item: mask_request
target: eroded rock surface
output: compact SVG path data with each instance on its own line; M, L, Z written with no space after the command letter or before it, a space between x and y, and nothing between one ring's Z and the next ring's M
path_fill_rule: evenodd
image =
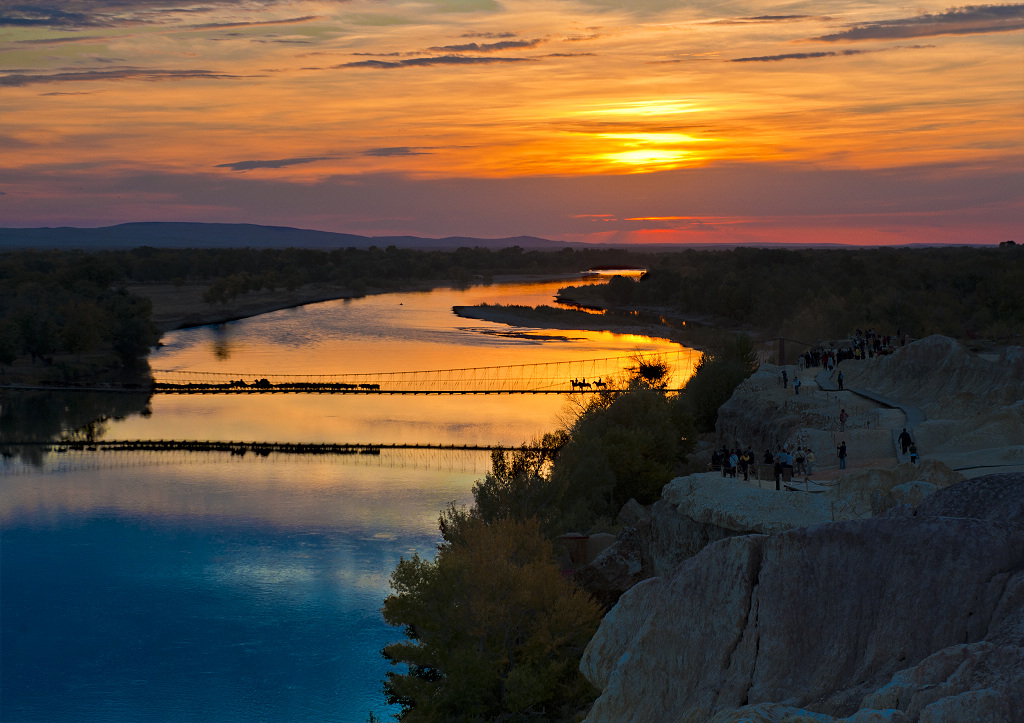
M696 554L709 544L728 537L753 533L770 534L833 520L830 500L822 496L790 493L786 494L742 484L730 478L723 478L716 473L703 473L675 479L663 488L662 497L651 509L650 547L654 575L669 575L680 563Z
M926 498L917 513L824 524L776 533L732 536L712 543L668 575L645 580L625 593L603 622L583 658L580 669L602 692L587 719L591 723L703 721L1019 721L1024 707L1024 531L1019 504L1024 475L1000 475L963 482Z

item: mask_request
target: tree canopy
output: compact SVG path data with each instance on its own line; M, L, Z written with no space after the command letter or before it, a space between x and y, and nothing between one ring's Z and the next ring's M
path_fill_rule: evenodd
M402 705L400 720L415 723L454 721L482 721L557 720L592 699L594 692L577 671L579 658L600 621L600 609L594 600L563 577L557 567L551 542L541 534L539 522L501 519L488 523L476 516L464 516L459 523L458 541L442 543L433 562L415 556L401 561L390 578L394 593L385 600L382 613L389 624L403 627L409 640L388 645L383 653L391 662L407 664L408 673L389 672L385 685L387 700Z

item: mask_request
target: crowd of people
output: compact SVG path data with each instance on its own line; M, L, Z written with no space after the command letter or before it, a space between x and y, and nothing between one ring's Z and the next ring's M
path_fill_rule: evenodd
M823 367L832 371L839 362L850 359L859 360L892 353L897 345L905 346L908 339L907 335L901 335L899 330L893 335L881 335L874 329L870 329L866 332L860 329L856 329L850 340L849 346L840 348L817 346L807 351L798 358L798 364L800 368Z
M790 481L794 475L808 477L814 472L815 456L812 449L803 445L796 445L795 450L791 444L779 446L774 453L769 449L764 450L761 463L765 468L770 468L774 475L777 490L781 490L781 483ZM737 477L742 473L744 481L749 481L749 475L754 465L758 464L755 452L749 446L745 449L738 447L731 449L724 445L721 449L716 449L712 454L709 469L713 471L721 471L723 477ZM845 450L840 462L845 461Z
M909 338L898 329L895 335L881 335L874 329L866 330L856 329L847 346L842 348L816 346L798 357L797 371L813 367L822 367L832 372L841 361L865 359L892 353L897 345L906 346ZM764 469L770 469L774 475L777 491L795 475L807 477L814 472L815 454L808 446L780 445L774 452L768 448L763 452L758 478L763 478ZM748 481L752 468L758 463L752 449L739 446L731 450L725 445L712 453L709 470L721 472L723 477L736 477L740 474ZM903 454L908 454L913 465L918 461L917 448L906 429L897 438ZM794 374L791 383L788 371L784 367L779 374L782 388L792 387L798 396L801 383L798 374ZM840 470L846 469L848 450L844 439L835 447ZM838 417L838 430L844 433L849 415L844 407ZM836 377L839 392L844 390L844 376L841 370Z

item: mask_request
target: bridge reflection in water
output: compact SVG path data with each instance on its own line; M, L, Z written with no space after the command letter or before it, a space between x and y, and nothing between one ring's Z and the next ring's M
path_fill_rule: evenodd
M36 474L40 472L63 473L85 470L142 468L158 466L173 466L206 465L212 462L272 462L286 458L289 464L301 463L320 464L326 459L344 466L422 469L483 474L490 470L490 451L510 449L505 447L408 444L306 444L197 441L133 440L126 441L67 442L33 443L45 453L39 457L41 464L27 463L12 456L0 460L0 475Z
M154 370L155 393L308 393L401 394L554 394L598 392L620 382L637 370L639 363L664 363L668 370L668 388L678 391L689 378L702 352L683 347L678 351L653 355L640 359L635 355L596 359L438 370L346 374L304 375Z

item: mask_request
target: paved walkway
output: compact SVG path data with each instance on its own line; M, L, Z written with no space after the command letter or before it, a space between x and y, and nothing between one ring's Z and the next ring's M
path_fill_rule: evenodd
M905 426L913 439L914 429L926 420L926 416L923 410L918 407L902 403L869 390L848 387L844 386L843 391L847 391L885 406L903 411L906 417ZM815 381L823 391L839 392L838 384L826 368L816 374ZM893 443L898 462L910 462L909 454L903 454L897 440L902 428L892 430Z

